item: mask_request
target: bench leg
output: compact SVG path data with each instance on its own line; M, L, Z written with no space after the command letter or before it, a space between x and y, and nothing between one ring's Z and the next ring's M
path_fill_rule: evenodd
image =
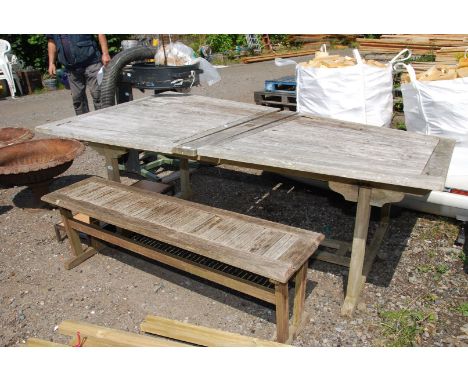
M288 284L277 283L275 287L275 294L276 316L277 335L276 342L286 343L289 338L289 309L288 288Z
M105 246L105 245L94 237L90 235L88 235L90 244L91 247L95 249L95 251L99 251L107 246ZM99 220L98 220L94 218L90 218L89 224L94 227L99 228Z
M87 259L94 255L96 252L95 248L90 247L84 251L80 240L79 233L75 230L70 227L69 223L69 219L73 219L73 215L71 211L61 208L60 211L65 230L67 234L70 244L73 258L65 262L65 269L69 270L75 267L80 264Z
M293 335L298 333L297 332L302 323L302 318L304 310L305 300L305 296L307 280L307 276L308 262L306 262L298 271L295 277L295 292L293 314Z
M363 277L363 267L365 258L366 244L371 208L370 204L371 194L371 188L360 187L359 190L354 232L353 239L349 274L346 295L341 312L342 315L351 316L353 313L357 304L360 293L364 284L365 277Z

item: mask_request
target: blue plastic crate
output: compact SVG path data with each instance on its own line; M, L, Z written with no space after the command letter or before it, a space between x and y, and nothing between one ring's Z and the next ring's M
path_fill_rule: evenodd
M295 76L288 76L273 80L266 80L265 83L265 91L268 92L278 92L276 91L295 93L296 91L296 81Z

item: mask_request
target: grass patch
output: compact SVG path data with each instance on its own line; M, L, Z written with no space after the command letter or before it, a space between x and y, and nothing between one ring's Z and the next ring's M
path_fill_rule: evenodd
M441 217L439 220L435 221L426 220L422 220L424 225L420 233L420 240L428 240L432 242L442 240L455 241L458 234L459 229L457 225L450 222L444 218Z
M404 122L397 122L396 127L398 130L402 130L406 131L406 126Z
M391 311L383 311L379 313L381 320L382 333L385 338L385 345L393 347L404 347L415 346L417 339L424 331L425 325L436 320L434 313L426 313L421 311L402 309L403 310Z
M461 304L455 309L459 312L465 317L468 317L468 302L466 302Z
M421 273L427 273L431 271L432 270L432 266L428 264L424 264L419 266L418 265L417 270Z
M437 264L435 268L436 272L442 275L443 274L447 273L449 269L449 266L446 264Z
M468 256L462 251L457 255L458 257L464 264L468 264Z
M433 303L437 301L438 297L438 296L432 293L429 294L428 294L424 297L424 301L427 303Z

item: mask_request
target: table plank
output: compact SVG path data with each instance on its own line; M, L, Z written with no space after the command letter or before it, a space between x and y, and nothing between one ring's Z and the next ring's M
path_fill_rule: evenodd
M197 134L203 135L211 130L250 120L254 116L258 116L280 111L278 109L232 101L215 99L214 98L176 93L166 93L160 95L147 97L137 100L84 114L37 126L36 130L48 134L85 141L135 149L170 153L173 147Z
M310 117L303 116L297 119L285 121L272 128L264 130L252 135L237 137L212 145L207 145L197 149L198 158L202 160L216 160L220 163L229 163L251 167L261 167L307 174L312 177L321 175L333 180L345 182L367 182L374 186L385 188L385 186L398 187L407 192L424 193L431 190L443 190L445 182L444 170L448 168L453 147L452 141L441 138L382 128L356 124L350 124L326 118ZM432 164L428 167L429 159Z
M114 146L173 154L216 163L227 163L287 173L300 176L368 186L417 194L423 194L433 190L443 190L454 142L442 138L342 121L310 115L291 114L288 118L285 113L273 108L199 96L168 93L150 97L36 127L39 131L86 141Z

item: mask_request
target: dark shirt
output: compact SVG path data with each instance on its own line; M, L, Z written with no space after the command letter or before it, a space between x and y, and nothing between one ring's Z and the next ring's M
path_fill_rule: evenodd
M70 46L70 40L69 35L65 34L56 35L58 36L58 37L61 41L63 47L63 51L66 59L68 62L73 62L73 58Z
M53 40L56 44L57 50L58 61L68 69L82 68L92 64L100 62L101 58L101 54L98 48L95 40L91 34L68 34L66 35L58 34L50 35L49 33L46 37Z

